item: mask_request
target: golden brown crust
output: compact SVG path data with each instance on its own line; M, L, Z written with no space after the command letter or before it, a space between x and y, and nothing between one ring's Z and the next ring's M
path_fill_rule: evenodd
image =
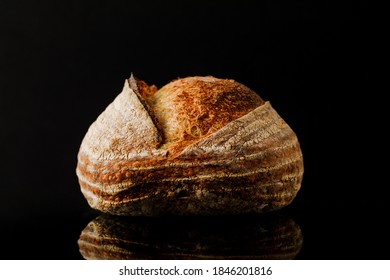
M245 86L232 80L224 79L219 79L209 76L205 77L190 77L176 80L168 84L156 92L150 100L150 104L163 128L164 142L169 144L173 144L172 150L178 150L198 140L211 134L224 126L230 122L248 113L264 103L264 101L254 92Z

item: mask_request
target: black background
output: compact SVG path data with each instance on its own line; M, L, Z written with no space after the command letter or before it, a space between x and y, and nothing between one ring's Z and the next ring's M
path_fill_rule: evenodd
M90 210L80 191L75 172L78 148L89 126L121 90L125 79L133 72L137 77L160 87L176 78L194 75L211 75L221 78L232 78L252 88L264 99L268 100L298 135L304 156L305 170L302 188L294 202L280 212L294 220L302 229L305 242L296 259L386 259L390 248L387 236L387 201L385 176L371 155L381 155L381 148L370 143L375 131L368 117L375 104L366 101L371 97L372 83L369 77L374 51L367 7L356 3L345 4L322 1L314 4L309 1L106 1L34 1L0 0L0 215L1 259L82 259L76 243L81 231L97 213Z

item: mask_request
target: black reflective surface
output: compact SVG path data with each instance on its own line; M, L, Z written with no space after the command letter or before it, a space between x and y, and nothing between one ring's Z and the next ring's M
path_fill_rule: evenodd
M87 259L213 259L294 259L302 247L303 238L300 228L293 220L278 214L272 215L250 216L166 217L161 218L139 217L121 217L105 215L100 215L89 223L82 232L78 244L82 256Z
M90 209L81 194L75 173L79 145L89 126L121 90L125 79L133 72L136 76L160 87L175 78L193 75L213 75L217 77L234 79L252 88L273 106L298 135L304 156L305 170L301 191L291 205L276 213L292 221L300 231L302 240L286 258L305 259L388 259L388 184L386 178L386 164L380 164L376 157L384 158L385 145L376 144L386 126L378 130L373 126L383 117L369 118L376 114L383 114L370 77L375 46L366 8L356 3L350 5L283 1L195 1L67 1L60 3L54 1L3 1L0 5L0 236L1 243L0 259L83 259L78 242L83 231L100 214ZM202 220L197 218L194 229L187 219L172 234L178 234L190 243L189 248L211 248L199 253L229 258L229 247L238 254L261 258L266 254L258 243L262 240L273 240L272 228L266 235L259 234L258 228L268 229L252 217L245 217L243 226L232 230L234 234L229 236L228 225L206 219L206 227L202 228ZM169 230L161 219L147 225L150 230L145 236L140 230L143 220L130 219L130 231L118 233L121 238L161 246L172 244L179 249L172 256L187 248L179 239L169 244ZM126 247L139 253L146 258L164 257L164 250L154 251L145 247ZM217 248L207 247L213 238L221 245ZM282 255L276 245L268 254ZM160 227L164 235L159 239L154 238ZM239 234L246 237L242 244L235 239Z

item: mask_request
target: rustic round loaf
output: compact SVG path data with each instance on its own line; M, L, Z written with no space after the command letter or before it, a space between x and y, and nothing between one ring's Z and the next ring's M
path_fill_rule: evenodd
M303 174L303 159L298 139L293 131L272 107L270 103L263 100L251 89L233 80L210 77L191 77L175 80L159 89L131 76L125 83L123 90L90 127L83 140L78 155L77 174L82 191L90 206L104 212L120 215L206 215L252 213L261 213L281 208L291 203L300 188Z

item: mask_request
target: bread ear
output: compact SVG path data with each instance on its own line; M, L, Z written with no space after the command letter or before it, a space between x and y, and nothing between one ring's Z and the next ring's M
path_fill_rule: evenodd
M126 80L122 91L110 105L105 110L90 127L81 145L80 154L86 154L96 160L122 160L138 158L149 154L150 151L158 147L162 141L161 132L152 117L153 113L145 107L146 102L143 101L141 95L136 93L130 86L129 80Z

